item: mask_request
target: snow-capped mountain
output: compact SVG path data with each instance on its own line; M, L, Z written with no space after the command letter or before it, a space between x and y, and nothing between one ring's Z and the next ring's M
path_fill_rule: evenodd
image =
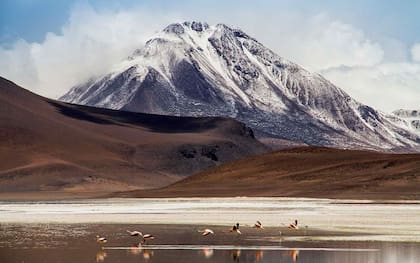
M396 149L405 150L419 149L420 141L419 136L409 131L395 115L391 118L366 105L361 104L320 75L308 72L302 67L279 56L242 31L220 24L212 26L199 22L172 23L155 37L149 40L142 48L135 50L131 56L117 65L111 72L75 87L60 99L68 102L108 108L151 113L185 116L228 116L241 121L252 127L258 136L280 138L315 145L333 146L343 148L356 148L390 150Z
M400 109L395 111L392 113L401 119L402 119L405 121L407 126L411 128L416 132L420 134L420 110L410 110Z

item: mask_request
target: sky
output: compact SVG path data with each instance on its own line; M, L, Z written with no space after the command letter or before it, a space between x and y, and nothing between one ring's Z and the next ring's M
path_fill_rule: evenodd
M298 63L308 70L321 74L361 102L386 112L401 108L420 109L420 19L418 15L420 1L412 0L403 1L389 0L276 0L257 1L237 0L226 1L218 0L207 1L181 0L177 1L159 0L123 0L119 1L81 0L0 0L0 75L9 79L36 93L56 99L73 86L95 76L103 74L119 61L141 46L151 37L170 23L189 20L204 21L210 24L223 23L243 30L283 57Z

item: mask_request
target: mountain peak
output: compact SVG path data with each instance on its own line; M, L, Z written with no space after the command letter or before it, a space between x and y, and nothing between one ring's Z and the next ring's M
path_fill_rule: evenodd
M211 35L216 32L219 36L224 35L230 35L235 38L250 39L256 42L258 42L257 40L251 37L243 31L239 29L234 28L222 23L219 23L215 25L209 26L209 24L205 22L191 21L186 21L178 23L173 23L164 28L163 31L165 33L174 34L180 36L190 33L196 33L201 37L203 32L207 32Z
M197 32L201 32L206 30L210 28L209 27L208 23L204 22L190 21L184 21L186 22L179 23L175 23L168 25L165 29L164 27L163 32L168 33L180 34L184 34L186 29L188 30L189 29L193 30Z
M93 83L86 83L81 87L72 90L61 98L69 102L134 111L183 116L226 116L245 122L261 136L273 137L315 145L371 149L410 149L420 146L420 137L414 134L394 118L390 119L374 109L355 101L350 96L318 74L313 74L296 64L284 59L255 39L240 30L223 24L209 26L206 22L186 21L168 25L161 34L150 40L133 54L134 59L120 63L110 72Z

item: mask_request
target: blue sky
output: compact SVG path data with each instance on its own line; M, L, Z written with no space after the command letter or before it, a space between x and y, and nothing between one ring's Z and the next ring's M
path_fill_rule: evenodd
M242 29L282 56L298 63L310 70L321 73L360 101L386 111L398 108L411 108L420 106L420 19L418 15L420 1L370 0L335 1L331 0L236 1L150 0L141 1L127 0L116 1L46 0L0 0L0 74L42 95L56 97L62 94L72 86L94 75L100 75L136 48L141 46L149 37L169 23L181 20L202 20L212 24L222 22Z
M181 13L187 11L191 13L197 12L201 14L207 10L208 14L215 13L221 8L232 10L258 10L258 12L265 12L271 16L275 15L274 9L285 9L310 14L315 14L321 12L327 12L349 23L361 28L374 37L387 36L397 38L410 44L420 41L420 19L418 15L420 8L420 1L410 0L405 1L389 0L354 0L350 1L330 0L298 0L276 1L206 1L183 1L155 0L137 1L133 0L117 1L110 1L44 0L1 0L0 5L0 41L2 45L9 45L17 39L22 38L28 41L42 41L48 31L58 33L69 17L72 8L78 4L88 3L96 9L127 9L140 6L150 10L167 10Z

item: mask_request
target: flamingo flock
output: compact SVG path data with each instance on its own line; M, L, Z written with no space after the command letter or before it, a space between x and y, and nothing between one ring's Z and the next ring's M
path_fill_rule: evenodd
M126 230L126 231L130 236L135 237L139 237L140 239L139 247L145 245L148 240L152 240L156 238L151 234L143 234L142 232L135 230L134 231ZM226 232L231 233L233 233L239 235L243 234L240 230L240 224L236 223ZM206 236L215 235L215 232L211 229L207 228L202 230L198 230L198 231L202 236ZM106 237L100 237L98 234L96 237L97 244L98 242L103 247L108 241ZM289 229L294 230L299 230L298 221L299 220L294 220L288 227ZM264 228L261 222L262 221L256 221L256 223L251 227L261 230L265 229ZM305 226L305 234L306 232L307 226ZM280 232L280 236L282 234L281 230Z
M155 239L155 236L149 233L145 234L143 232L135 230L134 231L126 230L129 236L133 237L140 238L140 241L137 246L130 247L129 253L136 255L141 254L145 260L150 259L153 255L153 249L148 249L147 241ZM96 262L103 262L107 256L104 246L108 243L108 239L106 237L97 235L96 238L96 242L101 245L101 249L96 255ZM222 231L225 233L229 233L236 234L238 237L243 234L240 230L240 224L236 222L231 228L226 231ZM215 231L209 228L196 231L204 237L215 235ZM293 231L299 231L298 221L295 220L288 225L282 224L289 229ZM202 253L206 258L210 258L213 256L214 250L210 248L203 248ZM299 250L291 250L288 252L293 262L297 262L297 259L299 254ZM239 250L235 250L231 252L231 256L234 262L239 262L239 259L241 251ZM263 230L264 228L261 221L256 221L254 225L244 225L259 230ZM263 258L264 252L262 251L257 251L255 255L255 262L259 262ZM305 226L305 236L308 226ZM280 237L282 233L280 230Z

